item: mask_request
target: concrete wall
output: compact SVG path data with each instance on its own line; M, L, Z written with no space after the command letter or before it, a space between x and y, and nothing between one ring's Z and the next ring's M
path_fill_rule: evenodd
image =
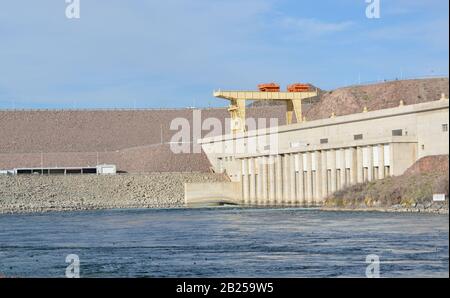
M448 154L449 150L449 137L448 130L443 132L443 125L449 125L449 117L448 106L446 110L437 110L425 112L417 115L417 129L418 151L418 158L431 155Z
M392 155L391 162L392 166L391 167L391 174L395 176L401 175L412 165L413 165L416 160L418 160L417 151L417 143L392 143L393 149L391 152L391 157Z
M443 131L443 123L448 125L449 107L449 99L442 99L437 101L320 120L280 127L276 131L262 129L241 134L228 135L200 140L202 146L216 171L225 171L232 181L242 182L242 200L243 204L282 205L321 205L324 199L333 192L349 185L386 177L388 175L400 175L419 158L428 155L448 154L448 131ZM357 139L355 135L363 135Z
M242 199L242 188L241 183L233 182L219 182L217 183L185 183L185 204L190 207L197 206L210 206L228 204L237 204L241 203Z

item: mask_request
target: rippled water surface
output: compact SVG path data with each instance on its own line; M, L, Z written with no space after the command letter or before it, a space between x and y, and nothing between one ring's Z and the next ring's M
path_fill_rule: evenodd
M380 272L382 277L449 277L449 217L440 215L363 212L327 212L315 210L287 209L257 209L217 208L213 209L140 210L125 210L54 213L34 215L0 215L0 275L20 277L64 277L67 264L65 260L68 254L78 254L81 264L80 271L82 277L312 277L364 277L366 270L366 255L375 254L380 258Z

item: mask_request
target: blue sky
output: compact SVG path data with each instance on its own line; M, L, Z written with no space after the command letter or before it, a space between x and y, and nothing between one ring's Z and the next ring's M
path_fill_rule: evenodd
M212 97L213 89L254 89L258 83L275 81L284 86L293 82L310 82L321 88L329 89L365 81L437 74L448 76L449 68L448 12L448 0L381 0L381 19L367 19L365 12L367 4L364 0L321 0L311 1L289 0L166 0L162 1L128 0L81 0L81 19L71 21L65 17L65 0L2 0L0 4L0 108L104 108L222 106L225 102Z

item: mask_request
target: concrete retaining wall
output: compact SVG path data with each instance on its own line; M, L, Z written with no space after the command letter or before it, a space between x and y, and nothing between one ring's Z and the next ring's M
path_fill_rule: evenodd
M186 206L190 207L205 206L214 206L226 204L239 204L242 199L241 182L219 182L217 183L185 183L185 202Z

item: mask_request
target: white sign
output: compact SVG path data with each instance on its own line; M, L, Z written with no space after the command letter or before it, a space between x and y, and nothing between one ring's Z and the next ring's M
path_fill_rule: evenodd
M438 202L445 201L445 194L433 194L433 201Z

